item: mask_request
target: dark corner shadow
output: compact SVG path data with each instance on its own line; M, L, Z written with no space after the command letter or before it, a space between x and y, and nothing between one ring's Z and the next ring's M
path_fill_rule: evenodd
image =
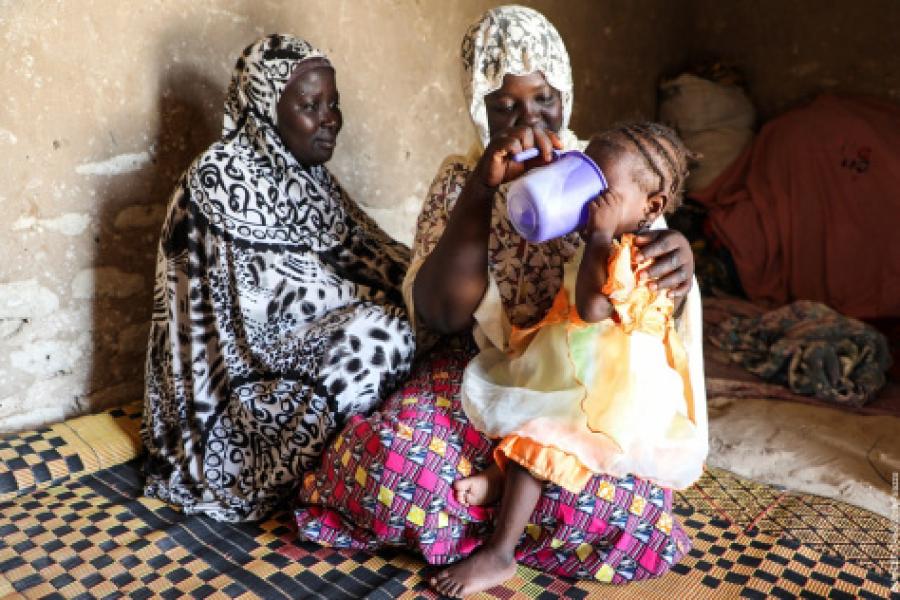
M98 269L94 284L95 291L88 396L78 400L83 412L95 412L113 406L141 400L143 396L144 368L152 302L158 239L170 197L179 178L195 157L220 137L225 88L196 67L171 60L172 51L184 38L201 45L202 40L183 31L180 36L170 35L160 43L158 64L160 81L158 106L159 122L155 135L150 132L144 148L121 148L113 154L147 151L151 159L138 170L113 176L98 196L99 231L95 239L96 255L93 263ZM141 127L120 120L119 125L140 131ZM114 125L109 134L114 143L116 133Z

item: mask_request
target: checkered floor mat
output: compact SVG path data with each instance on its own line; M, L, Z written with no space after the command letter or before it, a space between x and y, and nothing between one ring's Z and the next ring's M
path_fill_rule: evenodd
M73 419L37 430L16 434L0 436L0 502L86 474L131 460L139 454L141 446L139 435L142 408L140 404L131 404L107 412Z
M4 488L0 500L0 598L17 593L24 597L73 598L115 597L160 598L219 596L245 598L434 598L423 581L430 570L412 555L401 551L376 554L339 551L297 542L289 511L259 524L221 524L202 517L188 517L155 500L140 497L142 479L137 461L121 462L137 455L135 411L121 410L21 435L0 441L4 473L13 473L14 489ZM825 526L817 528L789 503L772 505L770 495L778 500L781 491L743 480L723 471L712 470L701 481L702 494L693 488L679 496L679 514L696 547L667 577L615 589L595 582L566 581L520 567L515 578L483 596L501 598L740 598L900 598L900 588L892 596L890 579L884 572L856 564L834 555ZM845 526L858 527L865 525L844 504L824 500L817 512L827 525L828 510L844 510ZM821 533L822 542L799 539L797 519ZM872 531L885 524L876 520ZM829 525L839 530L841 521ZM33 454L48 462L29 458ZM844 537L855 538L848 529Z
M795 540L823 553L838 556L887 576L897 565L893 563L898 557L897 536L900 524L861 508L815 495L789 492L784 489L747 480L722 469L710 468L697 484L675 496L678 505L691 507L695 510L720 517L738 531L755 531Z

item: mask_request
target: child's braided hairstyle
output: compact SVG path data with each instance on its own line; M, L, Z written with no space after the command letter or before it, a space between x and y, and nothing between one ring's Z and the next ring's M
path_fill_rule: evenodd
M633 145L640 153L646 165L658 178L658 184L651 184L636 177L636 182L650 194L665 193L670 197L664 212L671 212L681 205L684 191L684 183L689 173L689 166L697 157L683 143L672 128L655 122L636 122L617 125L592 137L591 143L614 150L624 151L627 143Z

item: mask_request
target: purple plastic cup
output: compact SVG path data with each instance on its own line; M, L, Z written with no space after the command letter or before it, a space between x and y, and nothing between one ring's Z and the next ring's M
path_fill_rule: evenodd
M558 154L556 159L548 165L532 169L511 184L507 193L507 210L509 219L518 233L531 243L539 243L568 234L584 226L587 221L589 202L608 188L605 176L593 160L582 152L570 151Z

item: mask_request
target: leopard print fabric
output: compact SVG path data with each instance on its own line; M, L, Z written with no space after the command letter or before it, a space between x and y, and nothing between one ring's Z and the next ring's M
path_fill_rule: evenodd
M352 415L369 411L408 374L415 344L399 290L409 260L408 249L388 238L349 198L324 166L301 166L283 144L276 128L276 104L299 62L324 55L303 40L273 34L248 47L237 62L226 101L223 137L194 161L180 181L171 199L159 246L151 330L147 360L143 440L147 450L145 494L182 506L186 513L202 513L219 520L236 521L261 518L294 489L300 475L316 463L330 434Z

